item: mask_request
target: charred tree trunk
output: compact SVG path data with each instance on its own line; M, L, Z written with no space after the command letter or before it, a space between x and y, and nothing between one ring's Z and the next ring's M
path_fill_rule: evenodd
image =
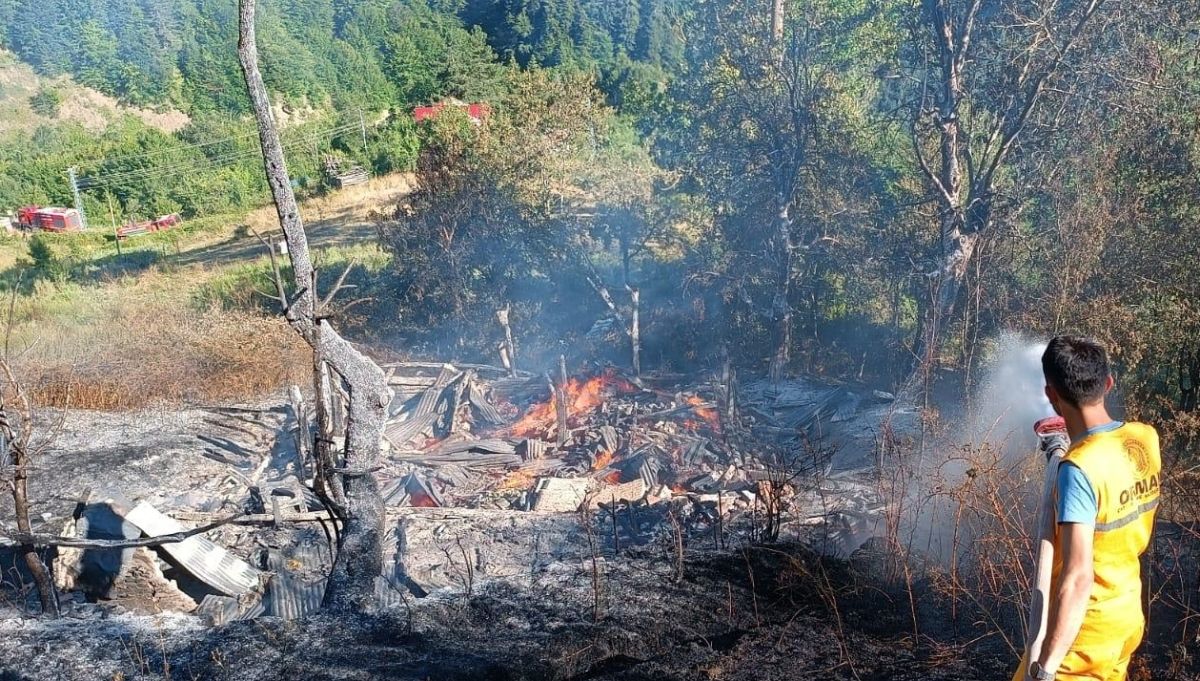
M517 374L517 360L515 346L510 321L510 306L506 304L504 308L497 310L497 319L504 333L504 339L502 342L502 361L505 367L514 378Z
M640 292L638 288L630 286L629 291L631 299L631 313L630 332L632 363L634 375L637 379L641 377L641 361L640 357L641 353L640 336Z
M13 431L9 424L7 410L0 403L0 462L12 468L11 488L18 532L23 536L30 536L32 532L28 494L28 453L25 447L25 423L19 426L20 434ZM58 615L57 595L48 569L33 545L24 544L19 547L19 551L34 581L44 615ZM5 371L11 381L11 375L6 366Z
M47 568L34 546L24 544L19 550L36 586L43 614L57 615L58 611L55 590ZM27 486L27 466L23 455L16 455L15 459L13 489L14 508L18 532L27 535L32 534Z
M331 358L331 364L348 384L349 400L346 418L346 445L339 473L346 501L339 551L327 584L323 605L336 610L365 610L375 603L375 581L382 573L385 508L374 474L380 459L383 430L386 423L386 408L391 398L384 371L369 358L359 352L321 319L316 323L324 328L321 337L325 355Z
M346 503L344 491L335 470L337 466L332 413L332 390L329 367L321 358L320 352L314 348L313 359L313 368L315 441L313 445L314 467L314 489L327 506L344 515Z
M965 50L971 35L962 35L956 23L939 0L926 0L927 20L938 50L939 82L935 99L937 103L934 123L938 138L939 163L936 171L927 170L939 189L939 267L931 275L931 298L922 321L916 354L920 365L916 376L927 379L936 359L941 337L941 328L951 313L966 267L965 261L958 268L953 265L965 258L969 260L973 247L966 252L957 252L960 245L973 245L973 240L966 238L962 208L963 176L961 157L959 109L963 93L962 69L965 63Z
M238 54L258 128L265 170L292 265L294 293L290 301L280 293L286 320L314 351L315 388L332 399L339 399L332 390L321 391L321 364L325 364L348 385L349 402L346 418L346 444L337 467L330 465L339 458L335 452L322 453L330 484L337 479L344 495L344 507L334 509L343 525L339 547L324 599L325 607L338 610L366 610L375 602L375 581L382 571L382 539L384 528L384 505L373 473L380 459L382 434L391 395L382 369L336 332L323 316L338 286L323 301L317 296L315 271L310 258L306 235L288 174L282 147L258 64L255 28L255 0L240 0Z
M1195 411L1200 403L1198 399L1200 395L1200 351L1184 348L1179 351L1179 357L1177 362L1178 382L1180 392L1179 407L1181 411L1188 412Z
M302 481L308 477L309 466L312 461L311 443L312 445L312 433L309 421L308 412L300 386L292 385L289 389L289 398L296 423L297 432L296 439L296 444L299 461L297 468L297 478ZM316 468L315 463L312 467L314 477Z
M775 351L770 364L769 373L770 380L777 381L783 377L790 362L791 356L793 311L791 303L791 285L795 250L793 240L793 225L792 206L789 199L781 194L778 198L779 211L776 238L780 252L780 263L778 279L772 309L775 325Z
M565 355L559 355L559 371L557 381L552 383L557 426L557 445L560 453L564 451L567 443L569 434L568 423L569 414L567 400L568 372L567 374Z

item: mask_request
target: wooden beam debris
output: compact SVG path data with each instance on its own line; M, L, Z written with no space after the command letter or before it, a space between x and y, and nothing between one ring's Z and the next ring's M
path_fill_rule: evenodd
M29 545L39 548L51 548L60 547L90 550L112 550L145 547L157 547L180 542L230 524L256 524L261 516L263 524L274 518L269 514L250 515L241 514L218 519L196 528L180 530L153 536L125 540L91 539L64 536L18 533L8 533L0 534L0 547L8 548ZM196 514L196 516L211 519L211 514Z
M510 306L506 305L505 307L497 311L497 319L504 332L504 338L501 349L501 357L504 364L511 376L517 377L517 358L510 320Z

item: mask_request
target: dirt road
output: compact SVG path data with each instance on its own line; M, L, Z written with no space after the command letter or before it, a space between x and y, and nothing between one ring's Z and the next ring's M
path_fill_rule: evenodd
M350 188L301 202L301 210L311 247L347 246L376 238L373 215L389 213L400 198L411 192L414 180L412 174L395 174L371 179L366 185ZM180 265L201 265L207 267L257 259L263 255L263 246L253 233L264 235L280 233L274 206L270 205L251 212L241 224L230 224L229 228L181 247L176 263Z

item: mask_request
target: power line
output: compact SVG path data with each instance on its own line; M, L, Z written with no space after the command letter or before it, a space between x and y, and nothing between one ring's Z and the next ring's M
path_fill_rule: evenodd
M140 153L123 156L112 159L114 163L157 156L183 150L213 146L220 144L258 136L258 132L254 130L240 134L208 141L188 143L167 148L156 149ZM362 111L357 109L355 111L358 115L360 122L362 119ZM345 125L354 125L354 123L349 123Z
M121 162L153 157L178 151L196 148L201 148L244 139L257 135L257 132L249 132L240 135L236 135L224 138L202 142L188 143L170 147L151 150L146 152L118 157L111 160L114 162Z
M197 159L189 165L185 164L168 166L166 170L159 166L117 172L107 175L85 179L86 187L107 186L119 182L138 179L153 175L168 176L180 173L171 171L187 172L210 169L224 164L261 155L261 150L257 147L236 151L210 159ZM289 147L323 138L327 136L340 134L351 130L356 126L351 124L321 131L287 141L284 146Z
M207 171L232 166L243 160L261 156L261 150L257 147L250 149L236 151L218 157L198 159L188 164L179 164L172 166L157 166L113 173L106 175L82 178L80 188L86 189L110 187L117 184L140 180L150 177L169 178L188 173ZM295 138L284 143L285 148L293 148L322 139L352 131L360 126L356 122Z

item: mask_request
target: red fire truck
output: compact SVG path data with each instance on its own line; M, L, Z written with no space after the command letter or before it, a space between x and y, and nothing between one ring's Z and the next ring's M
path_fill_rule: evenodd
M20 228L33 231L40 230L59 233L81 231L83 227L79 212L72 208L43 207L33 205L20 208L17 212L17 223Z
M129 237L147 233L167 230L179 225L182 221L178 214L169 214L150 220L138 222L139 221L131 221L116 230L116 235L118 239L124 239Z

